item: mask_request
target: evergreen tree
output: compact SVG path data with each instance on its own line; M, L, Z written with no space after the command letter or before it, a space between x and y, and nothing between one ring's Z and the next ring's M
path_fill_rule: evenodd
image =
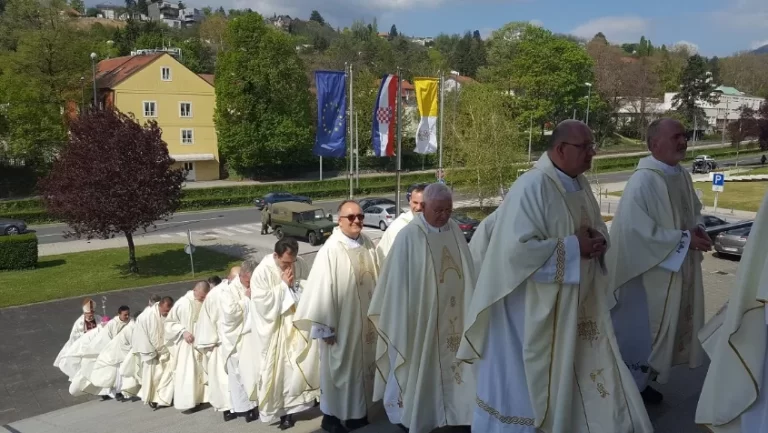
M393 24L389 32L388 39L391 40L392 40L398 37L399 34L397 28L395 24Z
M714 92L716 85L712 78L712 74L708 71L707 64L704 58L697 54L689 57L687 64L683 70L681 80L681 85L678 93L673 99L673 106L686 120L692 124L696 121L700 127L704 125L704 110L700 107L699 102L715 104L719 102L719 95Z
M317 10L313 10L311 13L309 20L314 21L320 24L321 25L325 25L325 20Z

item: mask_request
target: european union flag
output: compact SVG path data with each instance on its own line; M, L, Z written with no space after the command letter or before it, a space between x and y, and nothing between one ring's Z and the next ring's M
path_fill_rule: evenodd
M346 114L347 109L346 88L346 77L345 72L335 71L315 71L318 104L316 142L313 151L316 156L342 158L346 156L347 123Z

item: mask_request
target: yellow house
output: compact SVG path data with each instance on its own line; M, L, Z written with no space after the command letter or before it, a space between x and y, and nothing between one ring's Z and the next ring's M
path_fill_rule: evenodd
M103 106L112 106L124 113L132 113L140 123L154 119L162 129L163 139L167 144L170 155L177 161L177 166L187 170L187 180L192 181L216 180L220 178L220 165L217 138L214 122L215 95L212 75L196 75L168 53L153 53L121 57L104 60L98 63L96 76L99 98Z

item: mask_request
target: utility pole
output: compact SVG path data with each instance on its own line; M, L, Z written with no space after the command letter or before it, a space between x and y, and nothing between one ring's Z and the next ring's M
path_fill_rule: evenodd
M354 114L353 73L353 68L350 62L348 71L349 77L349 99L348 114L350 138L348 145L350 149L349 152L350 156L349 161L349 198L353 200L354 194L354 175L353 177L354 161L354 131L353 126Z
M532 158L532 132L533 116L532 113L530 117L529 132L528 155L528 162L530 165Z
M443 72L441 70L439 81L440 89L439 114L439 171L442 180L443 172L443 148L444 146L443 137L444 121L443 123L444 115L444 95L445 77Z
M590 107L591 97L591 93L592 83L588 82L584 84L588 87L588 101L585 120L585 124L587 124L588 126L589 121Z
M359 163L360 156L359 147L359 136L358 119L359 113L355 112L355 162L356 168L355 166L356 176L356 188L359 188L359 178L360 180Z
M402 154L401 141L401 107L402 103L401 98L401 70L399 66L396 71L397 86L396 105L396 114L397 118L396 127L396 146L397 144L396 153L396 216L399 216L401 212L401 158Z
M93 86L93 103L94 105L93 110L98 109L97 95L96 72L96 64L97 54L93 51L90 56L92 63Z

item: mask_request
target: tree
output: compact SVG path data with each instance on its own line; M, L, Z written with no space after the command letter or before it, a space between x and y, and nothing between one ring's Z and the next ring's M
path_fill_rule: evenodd
M506 24L501 28L492 32L491 36L487 41L487 67L482 70L480 74L481 78L485 81L491 82L505 90L511 90L513 78L512 73L512 60L515 58L518 46L527 32L537 28L526 22L511 22Z
M722 83L721 79L720 64L719 57L715 56L708 60L708 68L712 76L713 82L718 85Z
M690 123L697 123L702 129L705 125L705 117L703 109L699 105L699 101L707 103L714 104L719 103L719 95L714 92L716 85L712 79L711 73L707 69L707 65L703 57L697 54L690 57L686 66L683 71L680 89L673 99L673 105L677 111L681 113Z
M146 0L137 0L136 3L136 11L146 16L150 15L149 14L148 10L149 2Z
M125 235L129 249L128 269L133 273L139 273L133 236L136 231L154 226L153 222L170 217L180 204L184 172L180 169L173 169L174 161L168 153L167 145L162 139L162 131L153 120L143 127L131 117L111 109L89 111L70 123L69 141L55 162L50 174L40 184L46 210L67 223L71 229L67 236L105 239Z
M206 18L199 26L199 35L202 40L213 46L214 50L217 54L221 51L226 49L224 42L224 37L227 30L227 18L221 13L218 12L214 15Z
M591 42L597 44L608 45L608 43L607 39L603 33L602 32L598 32L594 37Z
M296 52L292 37L265 24L262 16L256 13L247 13L229 22L225 42L229 49L219 55L217 62L216 98L215 121L218 134L220 150L231 168L243 175L292 175L312 163L311 149L313 145L310 106L309 84L303 63Z
M179 1L178 4L178 8L181 10L186 8L185 4L183 2Z
M391 40L392 40L398 37L399 33L398 34L397 28L395 24L393 24L389 32L388 39Z
M99 11L97 8L93 7L89 7L86 11L86 16L89 17L97 17L99 13Z
M325 20L317 10L313 10L311 13L309 20L312 21L319 23L321 25L325 25Z
M83 0L70 0L69 2L69 6L73 9L77 11L82 14L85 13L85 4Z

